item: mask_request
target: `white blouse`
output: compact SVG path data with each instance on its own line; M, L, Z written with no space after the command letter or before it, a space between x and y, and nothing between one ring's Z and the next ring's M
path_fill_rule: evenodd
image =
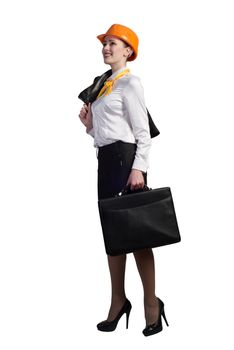
M92 103L91 108L93 119L93 128L89 132L90 135L94 137L94 147L101 147L113 143L119 140L124 142L135 143L137 144L136 155L131 169L137 169L146 172L148 168L148 159L151 142L147 112L144 99L144 91L139 78L136 76L128 73L115 82L111 93L96 100ZM111 75L108 80L112 79L127 67L123 67Z

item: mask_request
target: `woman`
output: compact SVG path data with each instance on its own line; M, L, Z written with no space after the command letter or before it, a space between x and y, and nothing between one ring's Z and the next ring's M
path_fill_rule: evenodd
M144 99L144 92L139 78L131 74L126 65L128 61L132 61L136 59L138 52L138 36L129 28L119 24L113 24L106 33L97 36L103 45L102 52L105 64L110 64L112 73L99 93L98 98L91 104L84 104L79 114L81 122L85 125L87 133L94 137L94 144L98 149L98 199L113 197L127 186L133 191L143 188L146 183L146 174L148 167L148 159L151 142L148 119ZM147 336L157 333L162 330L161 315L165 318L163 302L155 294L155 275L154 258L152 249L144 249L133 253L142 282L144 293L144 305L146 326L142 333ZM112 289L112 295L110 309L106 320L99 323L96 328L101 331L114 331L121 316L126 313L127 327L129 315L131 310L131 303L126 297L124 283L126 260L126 255L112 256L107 255L108 259Z

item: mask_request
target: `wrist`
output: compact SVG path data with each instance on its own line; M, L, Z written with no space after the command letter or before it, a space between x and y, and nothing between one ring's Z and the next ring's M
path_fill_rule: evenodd
M88 127L86 127L86 132L89 133L92 129L92 127L90 126Z
M139 169L132 168L132 171L139 172L143 174L145 173L141 170Z

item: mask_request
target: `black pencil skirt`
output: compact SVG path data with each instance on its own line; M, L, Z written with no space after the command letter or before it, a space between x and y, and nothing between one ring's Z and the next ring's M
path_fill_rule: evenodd
M101 147L99 147L98 152L98 199L101 199L113 197L122 191L125 187L132 168L132 165L134 161L136 150L136 144L117 141L117 142ZM146 185L148 175L144 174L145 183Z

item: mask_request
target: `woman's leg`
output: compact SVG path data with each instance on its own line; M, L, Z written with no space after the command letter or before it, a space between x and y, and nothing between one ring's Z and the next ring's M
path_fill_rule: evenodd
M110 272L111 282L111 293L112 291L111 300L111 305L108 316L107 320L112 321L117 315L121 309L126 300L125 290L124 283L125 275L126 259L126 255L112 256L108 256L108 263Z
M134 255L139 273L141 278L144 292L144 302L145 314L146 324L149 325L155 323L157 320L159 315L158 300L155 294L155 270L154 257L152 249L146 249L134 252Z
M136 145L122 142L117 142L113 144L99 148L98 159L98 195L99 199L103 199L113 197L125 188L135 155ZM126 260L126 255L112 256L107 255L111 281L111 304L108 316L107 321L112 321L118 314L126 300L124 284Z

